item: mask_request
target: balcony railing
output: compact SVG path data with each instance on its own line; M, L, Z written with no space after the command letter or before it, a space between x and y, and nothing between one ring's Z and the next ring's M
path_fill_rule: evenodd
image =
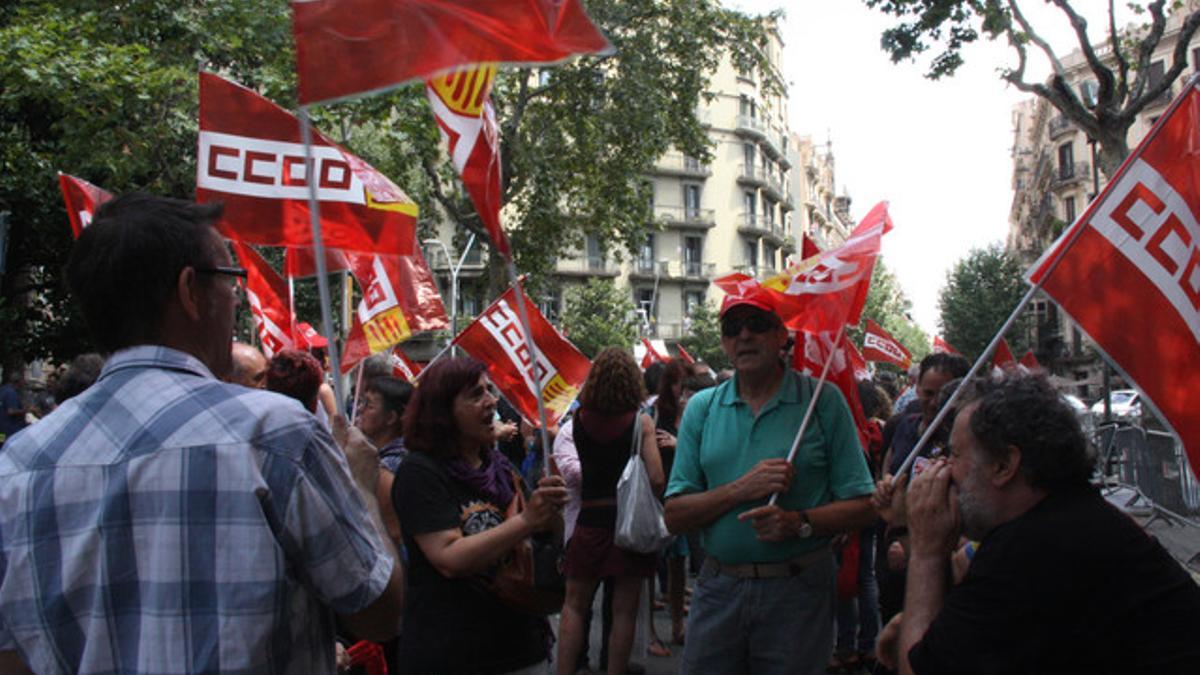
M784 195L784 191L782 183L774 174L767 174L764 186L763 186L768 195L778 201L782 200Z
M1068 118L1062 115L1057 115L1049 120L1048 129L1051 139L1056 139L1075 128Z
M1054 177L1055 186L1062 186L1091 179L1091 170L1090 163L1081 161L1059 166L1056 171Z
M560 258L556 265L556 271L562 273L583 275L614 276L620 272L619 266L614 262L600 256L584 256L576 258Z
M715 223L715 211L711 209L706 209L683 206L672 206L654 205L655 216L671 224L698 227L713 227Z
M742 212L738 218L738 227L740 231L751 231L748 233L760 236L770 232L770 225L764 216L758 214Z
M766 182L766 175L762 168L755 164L745 164L744 162L741 166L738 178L739 183L761 186Z
M702 163L697 159L685 155L681 153L672 152L662 155L655 164L656 171L660 173L667 173L686 176L701 177L711 176L712 171L709 165Z
M757 278L763 271L759 265L753 264L742 264L734 267L735 271L743 273L751 277Z
M634 262L634 272L642 274L654 274L655 272L657 263L654 259L637 258Z
M754 116L746 115L739 115L736 122L736 128L738 132L751 134L759 138L764 138L767 133L767 127L764 121Z

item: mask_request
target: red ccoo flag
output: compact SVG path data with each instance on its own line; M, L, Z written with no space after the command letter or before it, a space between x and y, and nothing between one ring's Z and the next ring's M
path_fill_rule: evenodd
M645 348L645 352L640 365L643 370L647 368L655 362L665 363L671 360L670 356L659 352L647 338L641 337L641 341Z
M994 368L999 368L1003 370L1016 368L1017 362L1005 338L1001 338L999 343L993 355L992 364Z
M363 291L363 297L356 309L341 361L341 372L347 372L364 358L392 347L409 338L414 332L448 327L447 317L433 277L418 249L413 256L378 256L355 254L347 256L351 270Z
M1186 447L1193 471L1200 471L1200 423L1192 404L1200 368L1200 254L1200 91L1194 85L1188 85L1085 212L1030 270L1030 277L1086 332L1128 381L1136 386ZM1135 319L1139 327L1133 331L1129 323Z
M820 255L822 252L818 245L806 234L804 234L802 242L801 259L804 260Z
M249 246L235 240L233 244L238 258L247 271L246 292L251 313L260 338L263 353L269 359L282 350L294 348L297 344L293 339L293 317L288 308L286 283L262 257Z
M1028 350L1022 357L1020 360L1020 364L1025 367L1029 371L1034 371L1040 369L1041 367L1032 350Z
M396 346L389 354L389 361L392 368L392 376L402 379L411 383L415 383L421 370L420 366L408 358L400 346Z
M841 344L836 348L827 376L827 382L835 385L849 406L862 446L866 447L867 421L858 392L857 379L866 379L857 377L855 357L862 358L844 333L841 338ZM814 377L819 377L830 354L836 332L826 332L814 333L803 331L796 335L797 345L793 356L795 368Z
M862 356L868 361L885 362L894 364L905 370L911 366L912 360L911 353L897 340L877 323L867 318L863 344Z
M308 173L297 118L275 104L244 87L208 73L200 73L200 122L196 195L199 202L223 201L226 209L217 227L225 236L254 244L311 248L313 244L308 203ZM324 245L346 251L407 255L414 249L417 208L398 186L374 169L314 130L312 147Z
M427 78L462 65L489 62L532 64L560 61L574 55L609 51L612 47L587 16L578 0L344 0L292 0L293 28L296 43L299 101L302 105L342 98L389 88L410 80Z
M490 94L496 71L496 64L479 64L457 70L429 80L426 84L426 94L441 134L447 144L450 157L464 184L497 252L507 259L511 258L508 241L500 222L502 168L499 149L499 133Z
M60 186L74 237L78 238L82 232L83 228L90 224L97 208L105 202L113 198L112 194L82 179L59 172L59 178Z
M544 318L535 305L526 300L533 340L537 348L536 359L531 359L523 329L517 311L515 290L510 288L454 339L454 343L471 355L487 364L489 375L504 396L527 420L539 419L537 396L541 397L546 409L547 424L554 425L576 398L590 369L590 362ZM535 375L530 377L531 361Z
M960 353L939 336L934 336L932 350L935 353L946 353L956 355L960 355Z
M814 332L834 332L846 324L857 325L867 296L876 258L880 250L882 235L891 230L892 224L885 202L880 202L866 215L843 245L792 266L786 271L761 283L744 274L733 274L717 279L714 283L728 294L744 295L761 286L776 298L779 314L790 329Z
M695 363L695 359L686 351L682 344L677 344L677 351L678 351L680 360L685 364L691 365Z

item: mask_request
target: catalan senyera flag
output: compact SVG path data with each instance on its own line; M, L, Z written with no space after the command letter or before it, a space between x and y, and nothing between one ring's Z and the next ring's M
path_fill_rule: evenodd
M288 292L286 284L276 271L251 247L234 239L233 244L238 259L247 271L246 288L247 298L264 355L269 359L284 349L292 349L297 345L293 337L293 317L288 308Z
M867 319L863 342L862 356L865 360L891 363L905 370L911 366L912 362L911 353L897 340L877 323L871 319Z
M893 228L886 202L880 202L868 213L842 245L794 265L782 273L760 283L745 274L733 274L717 279L714 283L728 293L741 295L747 293L750 287L760 286L772 294L776 300L779 314L789 328L797 331L832 332L847 324L858 324L869 289L875 261L880 250L882 236Z
M395 346L389 354L389 361L392 371L392 376L402 379L411 383L415 383L419 374L422 370L420 366L411 360L399 346Z
M962 354L950 345L940 336L935 335L933 339L932 350L935 353L946 353L954 355L960 355Z
M209 73L200 73L200 126L197 162L197 201L222 201L226 207L217 227L226 237L260 245L312 248L313 244L308 202L310 178L316 182L324 246L349 252L409 255L414 249L417 207L398 186L360 159L313 130L313 171L308 171L297 118L251 90Z
M113 195L107 191L79 178L59 172L58 176L61 189L74 238L78 238L86 226L90 224L98 207L105 202L112 199Z
M1030 270L1029 280L1038 284L1083 329L1126 379L1132 383L1186 447L1193 471L1200 471L1200 418L1194 411L1196 384L1200 377L1200 270L1200 90L1194 84L1184 89L1089 207Z
M827 382L834 384L841 393L849 407L859 436L860 443L865 449L867 441L867 421L858 392L855 358L861 359L853 345L844 333L841 337L841 342L835 345L836 332L815 332L800 331L796 337L797 345L793 353L793 367L817 379L823 371L826 361L833 351L832 360L827 376Z
M557 62L578 54L606 52L613 48L591 21L578 0L291 0L299 85L299 102L303 105L383 90L410 80L427 78L463 65L488 62L527 64Z
M426 94L441 134L447 145L450 157L497 251L507 259L512 259L509 245L500 221L502 189L502 173L499 132L490 93L496 72L496 64L477 64L449 72L426 81Z
M387 256L352 254L347 255L351 271L363 290L363 296L355 311L341 362L341 372L347 372L363 359L371 355L391 348L407 339L415 332L445 328L449 322L434 280L419 250L415 250L413 256Z
M578 395L590 368L590 361L581 353L548 322L533 303L526 300L531 332L538 354L531 356L518 314L516 290L511 287L494 302L454 339L454 343L473 357L487 364L488 374L506 399L528 420L538 423L538 396L545 405L548 425L555 425Z

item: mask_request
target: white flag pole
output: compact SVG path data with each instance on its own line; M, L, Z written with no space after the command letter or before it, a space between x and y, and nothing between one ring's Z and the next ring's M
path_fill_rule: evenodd
M509 257L506 262L512 286L515 292L518 311L530 356L530 365L527 379L537 388L538 381L536 369L537 359L539 353L532 335L524 291L520 284L515 264ZM543 461L543 475L550 475L550 463L551 447L545 406L542 396L542 392L538 390L533 392L537 402L542 443ZM639 422L635 417L635 423Z
M315 163L312 150L312 132L307 106L300 106L299 111L300 129L305 151L306 181L308 189L308 202L313 242L313 247L321 308L323 332L329 343L328 347L331 365L335 372L340 371L340 358L336 334L333 329L330 292L327 276L325 253L321 231L319 204L317 197L317 182L315 178ZM344 414L345 399L343 383L339 373L333 380L337 408Z
M358 408L360 397L365 359L359 361L358 366L353 401L349 416L350 425L354 423Z
M826 359L801 423L787 456L787 463L792 464L796 456L804 434L809 424L814 411L822 388L826 381L832 363L840 346L841 340L845 330L844 323L838 331L831 347L830 352ZM780 493L773 493L769 501L768 505L775 505ZM797 347L802 349L803 345Z

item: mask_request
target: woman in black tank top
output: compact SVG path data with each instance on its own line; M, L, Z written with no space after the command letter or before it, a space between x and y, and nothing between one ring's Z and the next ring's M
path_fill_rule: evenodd
M594 360L580 398L581 406L573 418L574 440L581 466L581 508L572 537L568 544L564 569L567 577L566 598L561 618L557 664L560 675L573 674L581 644L585 612L590 612L590 602L601 578L614 577L613 616L609 645L607 669L609 673L623 673L629 661L639 596L644 580L654 573L656 556L630 552L617 547L613 540L616 516L616 485L631 454L636 425L641 426L640 451L653 487L661 494L665 481L652 420L638 411L645 394L640 373L632 358L625 350L607 347Z

